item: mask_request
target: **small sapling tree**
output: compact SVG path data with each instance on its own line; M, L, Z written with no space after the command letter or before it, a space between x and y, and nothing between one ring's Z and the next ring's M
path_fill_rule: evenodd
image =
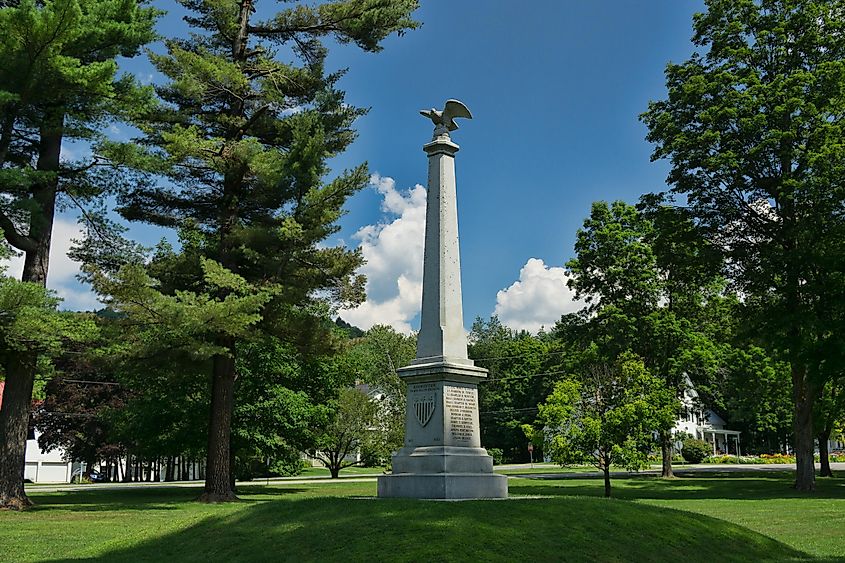
M535 440L542 434L545 442L544 450L556 462L562 465L589 463L604 473L605 497L611 497L610 469L612 465L619 465L629 470L637 470L646 466L648 454L655 445L655 432L665 431L673 425L678 406L676 398L663 382L649 373L640 359L630 354L623 354L615 364L601 364L590 366L582 375L559 381L544 404L539 405L538 428L524 427L529 437Z

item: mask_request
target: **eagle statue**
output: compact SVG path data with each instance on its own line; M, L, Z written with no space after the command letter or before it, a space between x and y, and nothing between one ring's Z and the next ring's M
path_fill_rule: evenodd
M458 100L450 99L445 102L445 107L441 112L433 108L429 110L420 110L420 114L431 119L435 126L434 137L443 136L448 136L449 132L456 130L458 126L453 119L458 118L463 118L472 119L472 116L468 108Z

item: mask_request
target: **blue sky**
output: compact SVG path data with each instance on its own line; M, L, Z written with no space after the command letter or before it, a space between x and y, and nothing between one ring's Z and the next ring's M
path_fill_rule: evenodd
M340 312L344 318L363 327L382 322L404 330L418 326L422 218L426 164L421 146L431 138L431 123L417 113L421 108L439 107L448 98L462 99L475 115L451 136L462 147L457 156L459 214L463 275L464 317L468 326L476 316L488 317L495 312L510 326L532 330L553 324L561 313L578 307L565 287L564 263L572 257L575 234L595 200L636 200L642 193L664 189L667 164L650 162L651 149L638 118L650 100L665 97L664 67L669 60L680 62L691 55L692 13L703 10L702 0L618 0L517 2L501 0L428 1L415 13L422 27L401 37L389 37L381 54L364 53L351 45L333 46L328 62L330 70L349 68L340 85L351 104L372 108L356 125L360 136L348 151L331 163L336 171L367 161L374 175L373 184L350 200L336 243L361 245L370 262L363 270L369 277L369 302L357 310ZM68 308L87 308L94 300L71 281L75 266L62 259L58 248L50 283L65 296ZM184 28L175 10L160 22L160 33L170 36ZM135 60L123 65L145 80L157 80L147 61ZM68 239L73 229L73 215L61 218L59 240ZM149 243L162 233L134 226L131 233ZM261 0L259 8L273 8L277 3ZM173 9L173 2L156 1L163 9Z

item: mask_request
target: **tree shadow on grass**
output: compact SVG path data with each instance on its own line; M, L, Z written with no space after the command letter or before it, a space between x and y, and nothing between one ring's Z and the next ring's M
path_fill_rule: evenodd
M734 524L701 515L637 503L587 497L569 497L497 501L441 502L392 499L315 498L283 499L257 504L232 514L210 517L185 529L128 547L110 550L86 561L240 561L503 561L526 560L551 561L659 561L677 559L687 561L776 561L808 559L806 555L770 538Z
M162 510L180 510L182 506L195 500L202 493L202 487L176 487L157 486L147 487L82 491L77 490L73 491L53 493L29 493L35 504L29 511L34 512L50 511L58 509L79 512L133 511ZM276 498L304 492L302 488L263 487L248 486L243 488L245 494L253 497L240 500L244 503L252 503L265 502Z
M652 475L636 475L612 480L613 497L625 499L659 499L663 500L702 499L753 500L811 498L845 499L845 479L818 479L816 492L809 494L796 491L792 486L795 476L788 473L747 474L727 473L678 473L676 479L665 479ZM548 475L539 477L529 476L509 480L510 494L559 496L570 495L604 496L603 482L595 478L556 478Z

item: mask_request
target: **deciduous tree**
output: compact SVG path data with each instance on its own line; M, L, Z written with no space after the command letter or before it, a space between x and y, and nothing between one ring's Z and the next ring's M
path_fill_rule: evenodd
M378 406L363 392L355 388L345 388L340 391L338 398L329 408L324 423L319 426L316 432L315 455L329 468L332 478L337 478L341 469L361 464L363 460L358 458L359 450L375 422Z
M673 391L665 386L664 382L648 373L642 361L627 353L614 364L594 364L576 376L556 383L553 393L540 405L537 427L524 429L535 440L544 442L546 451L554 461L562 464L590 463L604 473L605 497L611 497L610 468L615 464L633 471L645 467L654 442L654 432L672 428L679 403Z
M648 139L657 145L652 159L670 159L671 169L668 179L674 193L682 195L696 221L708 231L710 240L720 245L727 257L728 275L749 302L757 305L756 329L766 336L767 348L789 362L793 389L795 449L797 462L796 488L807 492L815 488L813 456L813 407L825 382L816 378L822 350L838 347L842 318L845 223L845 28L845 7L840 1L798 0L705 0L706 11L694 17L696 53L686 62L666 66L668 98L652 103L642 118L649 128Z

